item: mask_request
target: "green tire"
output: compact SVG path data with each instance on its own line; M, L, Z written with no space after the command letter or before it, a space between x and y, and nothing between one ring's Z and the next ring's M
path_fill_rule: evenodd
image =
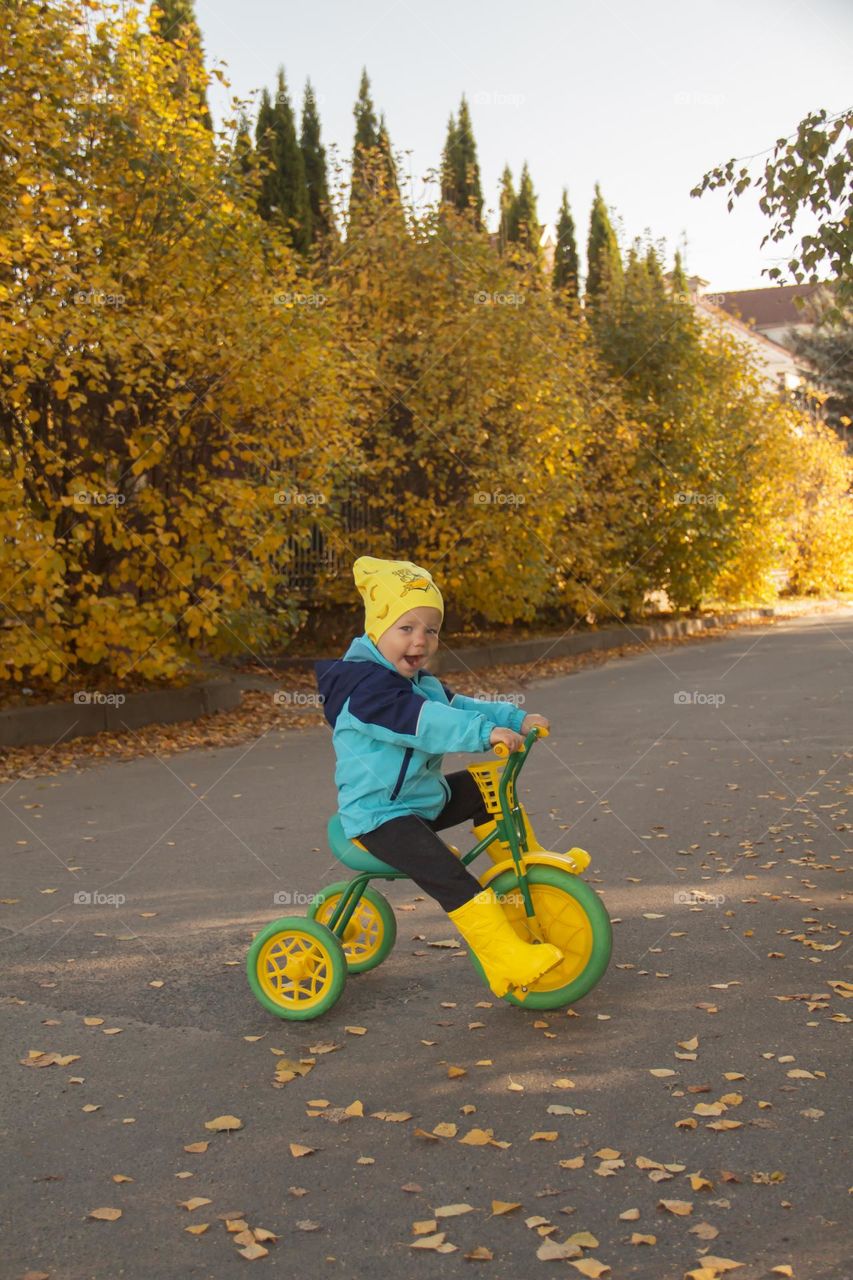
M347 964L343 949L337 937L321 923L306 917L284 917L270 923L253 940L247 958L247 973L249 984L256 998L267 1011L283 1019L301 1021L314 1019L329 1011L342 995L347 975ZM290 975L284 971L287 965L291 970Z

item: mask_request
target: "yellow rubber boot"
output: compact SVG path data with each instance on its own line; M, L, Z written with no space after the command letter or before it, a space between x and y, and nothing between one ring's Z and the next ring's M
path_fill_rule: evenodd
M481 963L490 988L496 996L502 997L512 988L527 988L534 984L538 978L563 960L563 955L556 946L548 943L525 943L515 932L493 890L489 888L481 892L448 915Z

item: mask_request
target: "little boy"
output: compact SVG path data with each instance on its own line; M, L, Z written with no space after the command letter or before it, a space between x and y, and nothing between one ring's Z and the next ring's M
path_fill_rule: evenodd
M346 836L357 839L378 858L408 876L443 907L481 963L492 991L501 997L511 988L525 989L564 958L557 948L549 943L526 943L518 937L491 889L484 890L436 833L468 819L477 827L491 822L478 787L467 770L441 775L443 752L484 751L499 741L516 751L533 725L548 727L548 721L505 702L491 702L454 694L425 668L436 651L444 610L443 599L429 572L409 562L361 556L354 564L355 583L365 603L365 634L355 639L342 659L314 664L326 717L333 729L340 819Z

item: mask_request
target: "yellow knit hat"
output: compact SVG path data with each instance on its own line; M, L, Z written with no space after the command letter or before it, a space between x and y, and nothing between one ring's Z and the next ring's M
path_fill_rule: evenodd
M399 618L413 608L424 606L436 608L444 615L443 599L429 572L408 561L387 560L364 556L355 561L353 568L355 583L365 603L365 632L375 645L383 633Z

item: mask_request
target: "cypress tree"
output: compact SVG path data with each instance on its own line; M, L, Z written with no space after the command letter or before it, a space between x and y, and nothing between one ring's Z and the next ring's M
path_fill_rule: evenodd
M268 90L264 87L259 105L255 131L256 149L261 165L261 178L258 196L258 212L261 218L269 222L280 207L279 174L275 154L276 148L273 110Z
M516 203L516 196L510 167L506 165L502 175L499 202L499 213L500 219L498 237L499 252L503 253L508 242L513 238L511 235L514 211Z
M617 240L610 220L609 213L598 184L595 185L595 195L591 211L587 253L586 302L594 304L608 296L613 297L617 296L621 287L623 268Z
M153 0L149 11L153 17L156 9L162 11L158 18L157 36L174 44L180 42L186 45L188 56L197 60L203 68L204 62L203 48L200 29L195 16L193 0ZM208 104L206 90L199 95L198 105L202 122L207 129L212 132L213 126ZM185 95L187 91L187 76L181 75L172 89L176 97Z
M241 110L234 147L239 169L244 176L248 174L252 167L252 158L253 150L248 117L245 112Z
M329 197L325 150L320 141L320 123L315 95L311 83L307 80L304 95L300 144L311 213L312 240L334 238L336 230Z
M674 269L671 278L671 288L673 293L687 296L689 288L685 272L684 271L680 251L676 249L674 264Z
M389 135L383 113L381 117L378 137L377 150L383 161L383 174L387 187L387 192L393 204L400 204L400 195L396 165Z
M273 127L275 138L275 160L279 175L278 186L280 201L280 217L289 231L294 248L306 254L312 242L312 226L311 209L302 152L297 139L295 120L286 85L284 69L278 71L276 101L273 111Z
M538 256L540 252L540 230L536 205L536 199L527 164L525 161L522 171L518 195L512 208L509 239L520 243L530 252Z
M378 122L370 93L370 85L366 70L363 70L358 97L354 109L356 124L353 152L352 175L349 210L349 222L351 227L366 205L377 196L382 196L386 210L390 209L394 216L404 219L396 169L390 138L384 116Z
M449 118L446 139L442 154L440 174L441 196L441 203L459 208L459 196L457 178L456 156L459 148L458 129L454 115L451 113Z
M578 271L578 258L574 222L570 211L566 189L564 187L557 223L557 242L555 253L552 286L555 291L565 290L568 294L576 298L579 294Z
M353 149L349 215L351 223L368 195L368 171L370 160L378 145L379 128L370 92L370 82L365 68L362 72L358 96L354 109L356 125Z
M483 197L476 145L467 101L464 94L461 100L456 131L455 170L456 176L456 205L463 211L471 211L474 223L478 230L482 224Z

